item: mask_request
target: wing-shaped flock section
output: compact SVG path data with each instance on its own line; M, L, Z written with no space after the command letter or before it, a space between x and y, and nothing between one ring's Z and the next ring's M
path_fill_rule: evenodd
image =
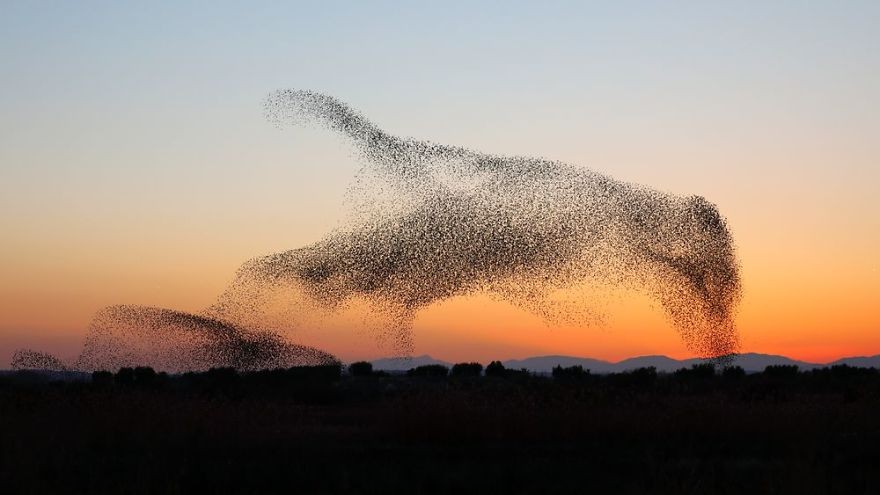
M689 348L699 356L716 357L734 353L739 346L734 317L741 290L738 265L728 225L715 206L700 196L681 197L620 181L586 169L540 158L506 157L387 134L355 110L331 96L311 91L286 90L273 93L266 101L267 118L279 125L316 123L349 139L363 166L347 200L356 208L348 222L316 244L251 260L239 269L232 285L200 316L165 309L125 306L109 307L96 316L83 352L73 367L84 369L107 369L130 365L148 365L167 370L200 369L220 365L248 369L328 362L335 358L317 349L293 345L277 334L262 330L270 294L303 299L330 310L355 299L365 300L386 321L382 337L391 337L403 354L411 349L411 323L417 311L441 299L486 292L523 307L552 322L590 319L592 303L561 307L551 294L580 284L621 287L645 292L659 301ZM15 356L19 367L61 365L53 356L23 350Z

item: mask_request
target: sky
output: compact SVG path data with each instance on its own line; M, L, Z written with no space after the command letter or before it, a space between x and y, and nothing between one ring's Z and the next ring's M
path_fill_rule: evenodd
M72 357L79 351L93 313L110 304L137 304L197 312L211 304L244 260L316 242L343 222L345 193L359 167L344 142L320 129L278 129L265 121L262 102L271 91L284 88L316 89L346 101L391 133L505 155L543 156L676 194L706 196L727 217L741 259L744 293L737 321L744 351L774 353L823 363L843 356L880 354L880 33L880 2L442 2L414 5L391 2L230 3L224 2L5 2L0 4L0 367L6 367L15 349L27 346ZM414 329L415 352L449 360L491 360L561 353L615 360L643 354L691 355L656 304L637 294L620 294L602 325L554 328L516 307L481 295L445 300L418 313ZM322 325L297 330L292 338L351 360L389 355L349 314Z

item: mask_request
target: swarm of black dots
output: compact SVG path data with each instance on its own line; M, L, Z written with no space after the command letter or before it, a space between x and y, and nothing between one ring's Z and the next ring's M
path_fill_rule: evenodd
M352 191L360 208L352 221L314 245L251 260L239 270L235 282L212 310L221 315L245 317L254 310L246 304L272 288L296 287L329 308L356 297L367 299L390 319L388 327L403 348L409 345L411 323L417 310L448 297L487 292L522 306L552 322L588 317L590 305L561 307L550 295L585 280L598 285L618 285L647 292L659 301L691 350L706 358L732 354L739 346L733 318L740 295L740 277L732 239L725 220L715 206L700 196L680 197L616 180L582 168L540 158L505 157L388 134L347 105L330 96L311 91L285 90L274 93L265 101L268 118L279 125L314 123L347 137L364 166Z
M162 309L124 306L107 308L97 316L76 367L82 369L110 368L146 360L162 369L196 369L219 365L248 369L295 364L319 364L336 359L317 349L290 344L279 334L263 330L268 301L280 294L330 311L355 299L368 301L371 310L384 318L382 338L391 337L401 355L412 350L412 324L418 310L449 297L486 293L522 307L552 323L590 320L593 303L561 304L552 294L583 283L597 287L614 286L644 292L660 303L690 350L701 357L728 357L739 349L734 319L741 292L739 270L731 234L724 219L713 204L699 196L682 197L619 181L587 169L541 158L507 157L390 135L340 100L314 91L283 90L270 94L265 103L268 118L278 126L316 124L346 137L363 166L348 196L353 212L349 220L316 244L250 260L239 269L231 286L200 316ZM20 366L52 364L52 356L24 350L16 356Z
M160 308L121 305L104 308L94 317L82 352L75 362L69 365L50 355L29 350L18 351L13 358L13 367L18 368L65 370L117 370L123 367L147 366L170 372L198 371L218 367L230 367L245 371L308 365L328 364L338 361L332 355L314 348L289 343L282 336L269 332L244 329L213 318Z

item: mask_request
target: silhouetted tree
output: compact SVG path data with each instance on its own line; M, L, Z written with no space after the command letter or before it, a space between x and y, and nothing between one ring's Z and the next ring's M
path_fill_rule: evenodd
M342 374L342 363L336 363L334 364L311 366L299 366L288 368L287 373L288 377L295 379L316 382L324 382L326 383L339 381Z
M369 362L364 361L360 361L349 364L348 371L351 376L370 376L373 371L373 365Z
M765 376L775 378L796 378L800 368L796 365L770 365L765 368L763 373Z
M715 377L715 366L711 363L701 363L692 365L691 368L682 368L674 372L673 376L680 381L701 381L710 380Z
M655 367L651 366L652 367L641 367L629 372L633 385L645 387L652 385L656 382L657 376L657 371Z
M567 367L562 367L561 365L557 365L552 370L552 375L554 379L566 381L577 380L581 380L590 376L590 371L583 368L582 365L575 365Z
M133 386L135 382L135 376L134 369L129 367L123 367L118 370L114 377L114 381L117 385L125 387Z
M435 364L425 365L414 368L407 371L407 376L416 377L444 377L448 376L449 370L446 366Z
M469 363L458 363L454 365L451 370L451 375L454 377L473 377L480 376L483 369L482 364L474 362Z
M507 369L505 372L505 377L509 379L515 379L521 381L526 380L534 375L526 368L522 368L518 370L512 369Z
M499 361L492 361L486 366L485 371L485 376L496 377L504 377L507 371L503 364Z
M620 373L613 373L607 376L606 380L609 385L626 388L635 388L646 389L652 387L655 383L657 379L657 372L655 367L642 367Z
M746 372L742 367L738 366L728 366L723 369L721 374L723 379L726 381L738 381L742 379L746 376Z
M149 367L136 367L133 372L135 385L139 387L151 387L156 386L158 381L157 374L153 368Z
M132 368L128 367L120 368L118 372L112 377L112 382L121 387L154 388L158 387L169 381L167 373L157 373L152 367L141 367ZM93 380L101 380L106 384L108 380L107 375L102 374L110 372L97 372L93 374Z

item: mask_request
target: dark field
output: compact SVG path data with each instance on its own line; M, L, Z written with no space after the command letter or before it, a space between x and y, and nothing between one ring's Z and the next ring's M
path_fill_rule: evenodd
M355 368L356 377L331 367L239 374L229 369L170 377L144 369L94 375L92 382L50 382L40 374L21 373L0 377L0 493L112 492L117 493L341 492L372 493L408 492L555 493L880 493L880 374L875 370L842 367L799 373L795 368L771 367L763 373L747 375L735 368L719 372L705 366L672 374L656 374L651 368L623 374L596 376L577 369L558 370L552 378L490 367L487 376L475 374L479 368L458 367L450 377L439 369L424 369L409 376L389 376Z

